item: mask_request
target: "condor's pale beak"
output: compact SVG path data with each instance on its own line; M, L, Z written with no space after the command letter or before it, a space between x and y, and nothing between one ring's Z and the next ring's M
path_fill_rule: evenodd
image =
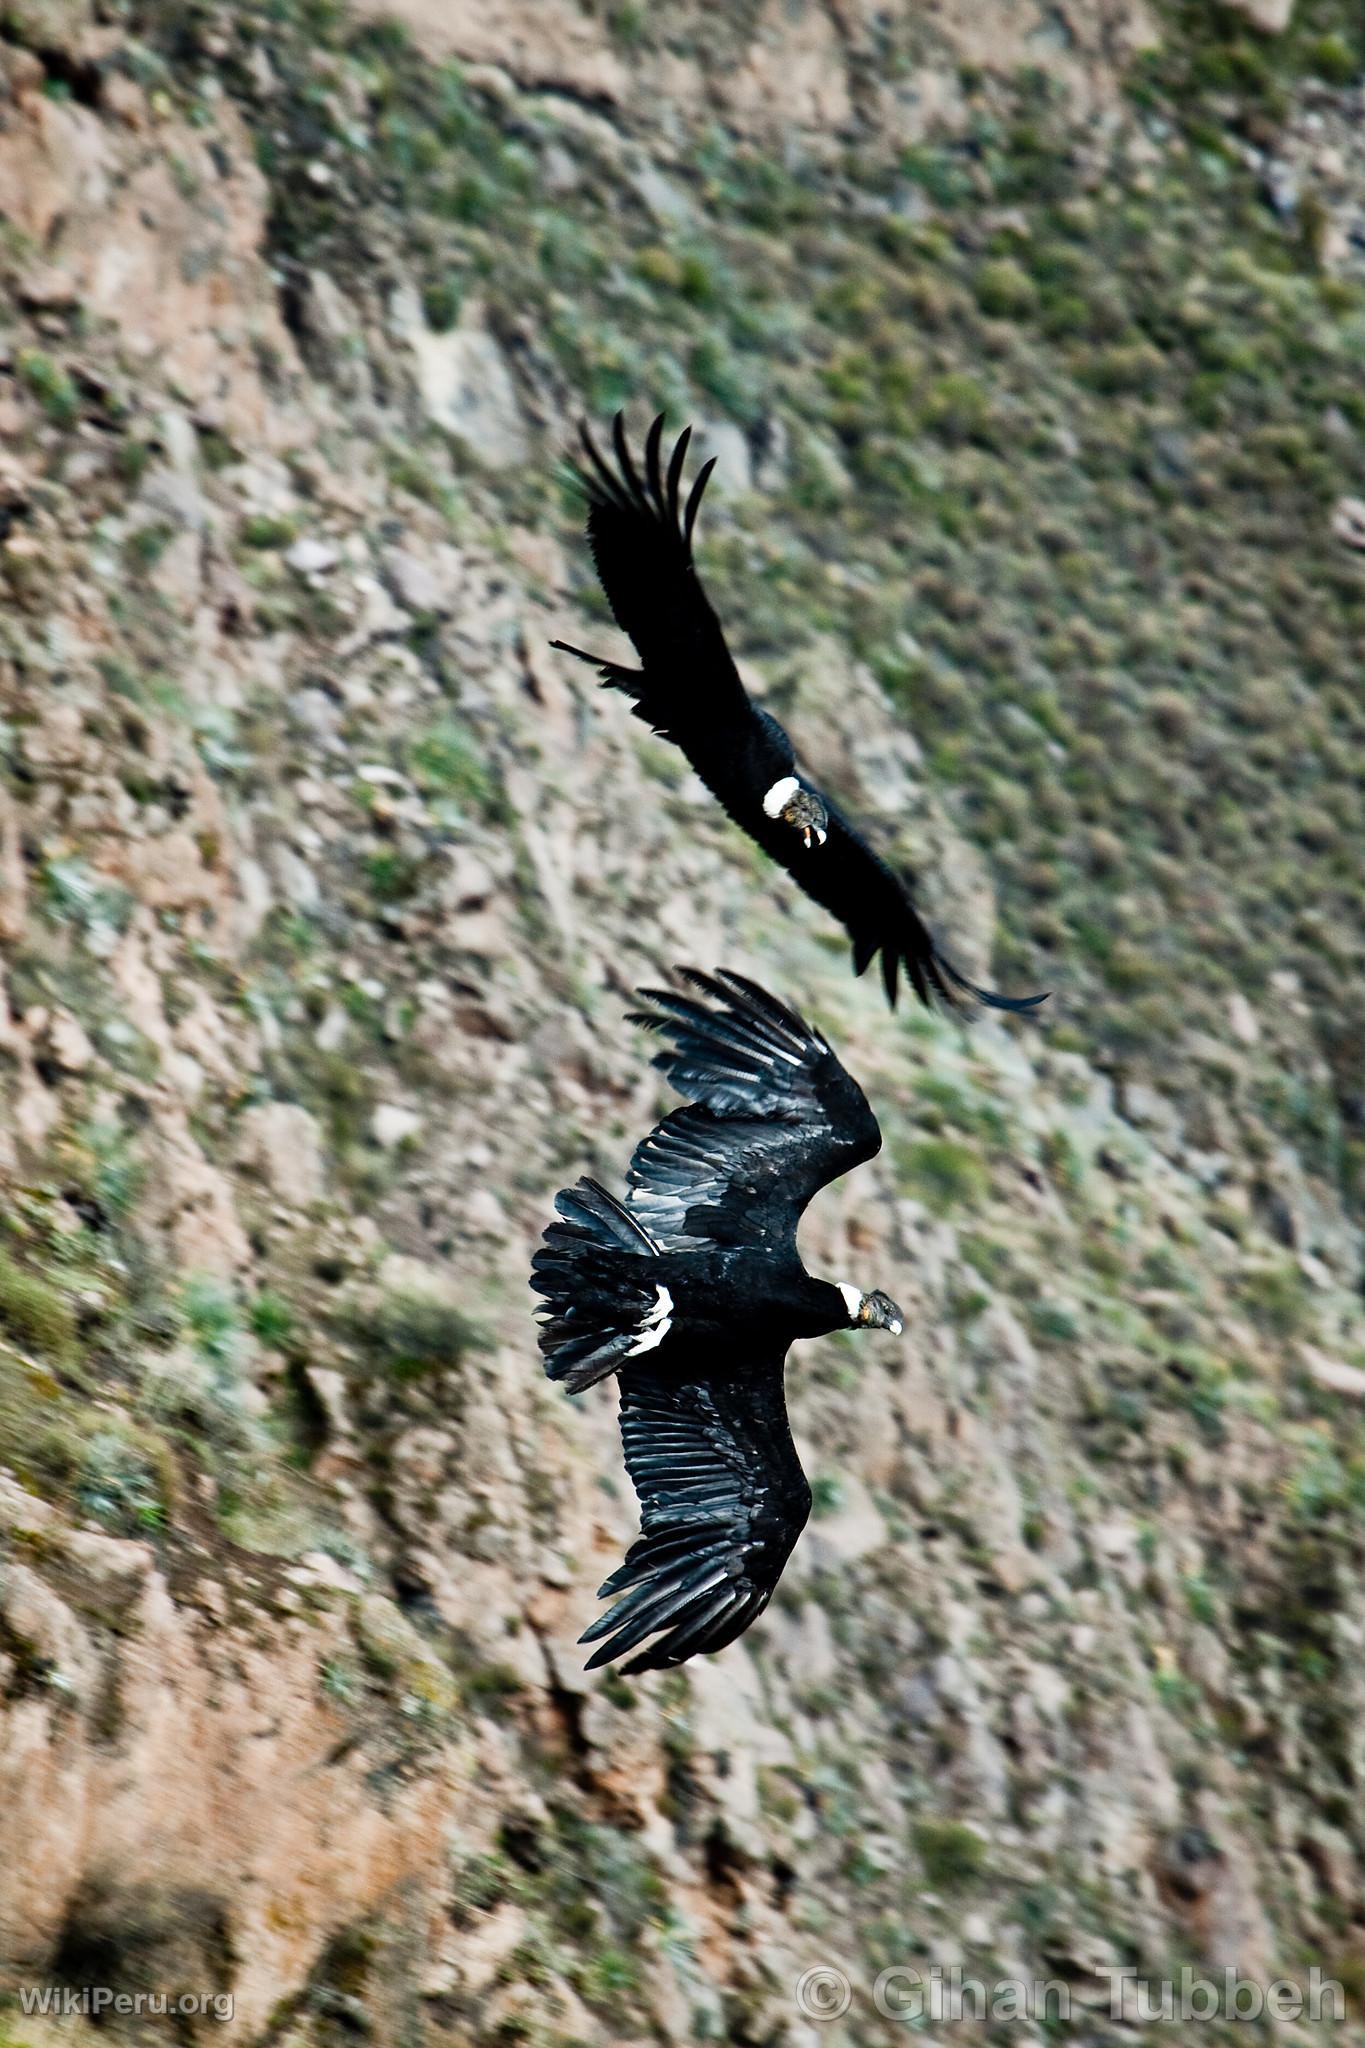
M815 844L823 844L827 835L827 811L818 793L804 788L791 777L777 784L764 800L765 812L778 816L798 832L807 851ZM785 800L778 808L774 808L774 798L780 793Z
M856 1318L860 1323L889 1331L893 1335L900 1336L904 1330L904 1319L900 1308L890 1297L880 1290L875 1290L861 1299Z

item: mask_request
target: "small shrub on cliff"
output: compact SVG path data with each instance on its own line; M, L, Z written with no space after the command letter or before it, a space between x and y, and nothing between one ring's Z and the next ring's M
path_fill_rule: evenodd
M50 357L38 350L29 349L21 352L17 360L17 369L24 384L37 399L50 419L57 425L67 427L74 424L80 410L76 387L65 370Z
M990 1184L987 1170L977 1155L965 1146L944 1138L928 1138L911 1143L902 1150L897 1161L901 1180L937 1214L946 1214L957 1208L976 1206L984 1197Z
M431 727L414 742L409 751L409 766L414 779L424 794L449 796L468 809L487 816L496 807L497 793L493 777L470 731L449 718Z
M976 289L977 299L982 311L991 316L1006 319L1023 319L1036 309L1038 298L1037 287L1020 264L1009 258L1002 258L985 265L977 280Z
M76 1319L71 1303L57 1287L0 1253L0 1333L21 1350L34 1352L58 1365L67 1363L75 1351Z
M1303 1327L1308 1315L1307 1286L1296 1265L1287 1260L1276 1265L1255 1268L1245 1273L1239 1285L1239 1291L1255 1321L1274 1336L1288 1337Z
M290 546L297 535L297 523L288 517L265 514L254 514L244 519L241 529L241 539L244 545L252 550L273 551Z
M986 1844L974 1830L960 1823L927 1820L916 1823L913 1829L913 1841L929 1883L935 1888L948 1891L960 1890L980 1877L986 1868Z
M421 1379L431 1373L456 1368L469 1350L487 1348L490 1338L482 1326L455 1306L428 1295L396 1291L383 1294L374 1306L352 1309L344 1323L351 1340L389 1376L400 1381Z

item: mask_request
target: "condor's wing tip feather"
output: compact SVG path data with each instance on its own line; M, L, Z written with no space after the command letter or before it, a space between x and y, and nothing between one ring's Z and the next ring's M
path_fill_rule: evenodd
M899 976L902 969L918 1000L928 1008L936 999L950 1011L960 1012L971 1002L1008 1014L1029 1014L1050 999L1050 990L1016 998L975 984L936 948L925 953L863 938L854 942L853 962L855 975L861 976L879 953L883 984L890 1008L897 1009L900 990Z
M683 512L682 526L684 543L690 548L692 537L703 498L719 458L713 455L703 463L695 478Z
M634 1548L645 1553L636 1584L606 1612L598 1616L579 1636L580 1645L600 1644L584 1667L591 1671L654 1638L642 1654L649 1661L636 1666L645 1669L659 1661L673 1661L670 1654L685 1637L697 1636L697 1648L755 1592L738 1556L728 1552L724 1542L703 1542L694 1550L645 1540Z
M949 960L941 954L935 954L936 965L954 987L989 1008L1012 1014L1023 1014L1037 1009L1050 998L1051 990L1026 996L1014 997L981 987L972 982Z
M671 1668L698 1654L708 1654L723 1648L742 1634L766 1604L772 1590L726 1576L718 1580L707 1574L697 1591L657 1603L662 1611L627 1616L621 1611L630 1603L623 1601L583 1632L579 1644L599 1643L585 1663L585 1672L598 1669L634 1651L619 1668L624 1675Z
M746 976L731 968L719 967L709 974L689 965L675 963L673 971L677 977L727 1005L759 1011L771 1021L779 1020L792 1032L803 1039L824 1044L821 1034L808 1024L793 1004L785 1002Z
M711 974L681 964L673 969L677 980L704 1000L672 990L642 986L635 993L650 1009L630 1013L630 1020L675 1039L679 1052L697 1052L703 1044L756 1056L762 1066L772 1067L774 1056L794 1071L827 1049L823 1040L799 1014L744 977L722 968Z
M645 446L653 443L657 446L661 439L667 422L667 412L661 408L652 418L645 432ZM619 407L612 419L612 445L618 449L627 440L628 432L625 410ZM591 434L591 426L584 416L578 423L580 437L589 438ZM684 440L690 438L691 430L690 426L681 430Z
M973 987L971 993L986 1007L1014 1014L1022 1014L1034 1011L1050 999L1051 991L1046 991L1025 997L1010 997L997 992Z
M584 416L577 421L578 440L598 481L587 475L574 455L564 457L564 468L577 487L591 498L606 494L619 509L640 509L653 499L653 509L663 515L667 510L659 452L667 414L661 410L652 419L644 437L645 475L642 479L631 452L625 413L618 409L611 421L610 442L618 467L614 470L596 441L590 421ZM675 466L679 469L692 433L690 425L682 430L670 461L669 496L676 497L676 478L671 474Z

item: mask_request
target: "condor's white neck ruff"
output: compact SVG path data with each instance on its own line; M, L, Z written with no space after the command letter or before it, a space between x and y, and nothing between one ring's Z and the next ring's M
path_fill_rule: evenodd
M800 786L798 778L793 775L788 775L775 782L768 790L762 799L762 807L768 819L776 819L798 790Z

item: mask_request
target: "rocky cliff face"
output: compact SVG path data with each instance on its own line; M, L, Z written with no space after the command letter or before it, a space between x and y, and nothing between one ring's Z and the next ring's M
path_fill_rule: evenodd
M1279 35L1238 15L1112 7L756 8L411 7L399 27L295 0L229 9L17 0L0 9L0 748L0 1713L2 1980L231 1995L234 2018L179 2021L186 2039L809 2042L900 2038L872 1991L888 1966L1066 1980L1078 2038L1108 2037L1106 1970L1197 1965L1359 1982L1364 1325L1361 1313L1362 740L1361 65L1358 22L1320 5ZM818 1509L770 1612L740 1645L667 1678L584 1677L574 1639L635 1526L608 1389L570 1405L541 1382L524 1276L555 1187L586 1168L613 1180L662 1098L621 1010L672 959L733 965L790 994L827 1029L879 1109L886 1149L811 1211L809 1263L888 1287L911 1313L907 1339L830 1340L796 1355L790 1401ZM752 686L789 717L821 774L899 847L967 965L1057 991L1040 1027L888 1015L820 918L729 829L678 760L546 643L607 635L555 464L577 412L693 417L720 464L703 562ZM3 2023L30 2045L72 2034L13 2005Z

